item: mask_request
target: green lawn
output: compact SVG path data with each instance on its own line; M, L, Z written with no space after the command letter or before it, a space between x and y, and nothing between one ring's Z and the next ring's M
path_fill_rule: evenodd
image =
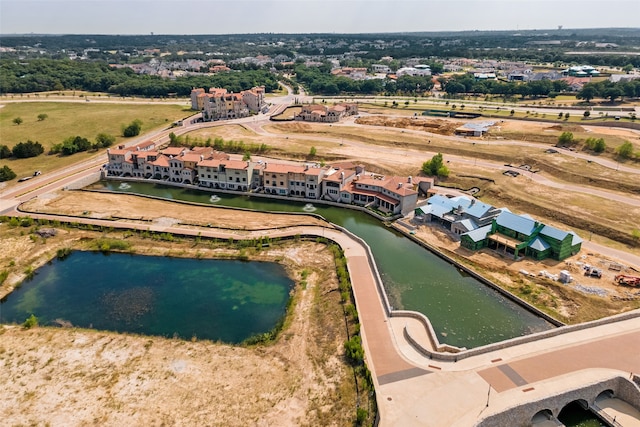
M110 104L101 103L26 102L22 103L8 103L0 109L0 143L11 148L17 143L29 140L40 142L45 147L45 153L35 158L23 159L0 159L0 168L6 164L20 177L29 174L38 169L44 172L86 159L96 153L80 153L67 157L47 155L48 150L54 145L71 136L82 136L93 142L98 133L107 133L117 137L115 145L124 140L121 128L137 118L142 121L142 135L152 130L168 126L173 122L193 114L188 108L177 105ZM24 121L19 125L15 125L12 120L18 116ZM37 120L40 113L49 116L44 120Z

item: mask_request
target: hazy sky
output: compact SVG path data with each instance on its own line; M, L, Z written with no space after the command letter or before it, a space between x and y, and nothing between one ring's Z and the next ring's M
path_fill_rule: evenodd
M562 25L566 28L624 27L640 27L640 0L386 0L0 0L0 33L108 34L204 34L255 33L308 33L329 32L344 33L417 31L551 29Z

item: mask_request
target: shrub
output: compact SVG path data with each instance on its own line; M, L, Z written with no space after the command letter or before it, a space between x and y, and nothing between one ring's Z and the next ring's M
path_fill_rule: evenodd
M17 177L14 171L7 166L6 165L1 168L0 169L0 182L8 181L13 179Z
M345 354L349 362L353 365L361 365L364 360L364 350L362 346L361 338L359 335L355 335L344 343Z
M142 123L140 120L136 119L131 123L127 126L123 128L123 136L126 137L133 137L139 135L142 127Z
M34 142L30 140L26 142L20 142L13 147L12 152L13 156L17 158L25 158L36 157L44 152L44 148L38 141Z
M23 324L23 326L25 329L29 329L33 327L37 327L38 325L38 318L33 315L35 314L31 314L25 321Z

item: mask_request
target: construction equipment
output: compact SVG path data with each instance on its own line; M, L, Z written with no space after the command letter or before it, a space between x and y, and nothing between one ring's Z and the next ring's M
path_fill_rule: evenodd
M635 276L623 275L616 275L614 280L617 284L625 286L636 287L640 287L640 277Z
M601 270L595 267L590 266L586 266L585 269L584 275L590 277L601 278L602 274Z

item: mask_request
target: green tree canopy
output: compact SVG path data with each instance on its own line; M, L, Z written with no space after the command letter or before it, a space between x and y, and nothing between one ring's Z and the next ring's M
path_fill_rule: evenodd
M421 170L425 175L443 177L447 177L449 174L449 170L444 164L443 159L443 155L440 153L438 153L429 160L423 163Z
M126 137L133 137L139 135L142 127L142 123L140 120L136 119L127 126L123 128L123 136Z
M16 176L15 172L6 165L1 168L0 169L0 182L8 181L14 179Z
M573 133L569 131L565 131L559 136L558 140L558 144L561 145L570 145L574 143L574 137Z
M619 156L625 159L631 158L633 154L633 145L630 141L625 141L616 151Z
M20 142L13 147L12 152L14 157L19 158L25 158L36 157L44 152L44 148L38 141L34 142L30 140L26 142Z

